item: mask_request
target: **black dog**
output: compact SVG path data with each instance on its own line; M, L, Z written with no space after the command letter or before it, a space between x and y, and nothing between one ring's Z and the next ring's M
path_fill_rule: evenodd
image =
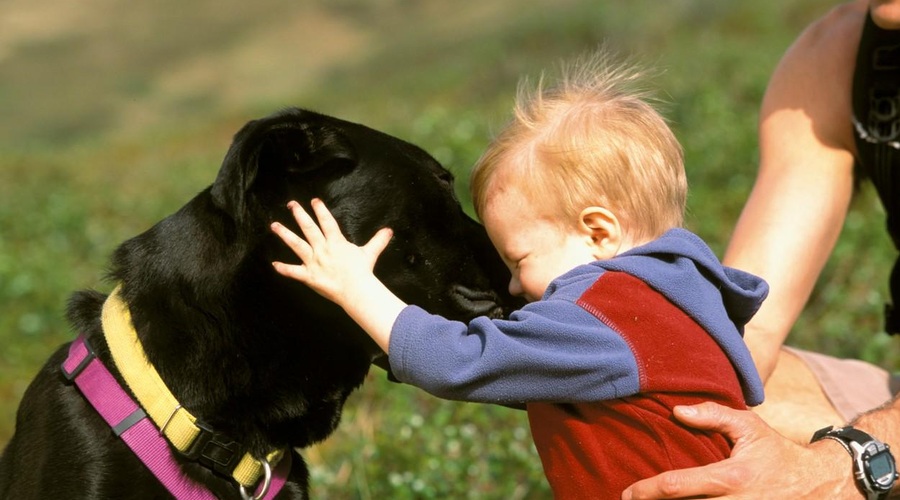
M291 225L286 201L322 198L332 210L350 240L363 244L382 226L393 227L394 239L378 261L376 272L403 300L458 319L501 314L508 275L481 227L463 213L452 189L453 177L422 149L366 127L300 109L290 109L244 125L235 137L214 183L174 214L118 247L112 259L111 278L116 281L146 355L182 407L205 423L216 435L233 439L239 453L258 458L277 448L302 448L326 438L336 427L347 395L362 383L371 363L382 355L378 348L341 310L304 286L275 274L270 262L297 260L267 227L274 220ZM25 393L18 413L15 434L0 459L0 498L165 498L171 496L59 370L69 351L65 345L52 356ZM121 371L115 367L100 322L106 294L81 290L71 298L67 314L74 328L90 342L97 356L121 383ZM199 458L175 453L180 471L221 498L240 498L237 483ZM289 450L294 465L278 498L306 498L308 473L301 458Z

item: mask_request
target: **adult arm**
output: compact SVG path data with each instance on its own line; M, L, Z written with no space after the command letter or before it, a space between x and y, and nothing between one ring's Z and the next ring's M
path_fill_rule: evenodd
M788 50L773 73L762 104L759 129L760 163L757 179L730 241L723 260L724 264L758 274L770 283L770 295L745 330L745 339L764 382L774 370L780 348L804 306L839 236L851 198L853 185L853 146L850 104L851 75L865 8L865 1L837 7L821 20L809 27Z
M761 112L760 133L761 162L759 176L727 250L725 263L760 275L769 281L771 294L744 334L764 380L772 373L780 346L804 305L842 227L852 188L853 145L850 124L850 77L867 2L860 0L838 7L805 31L782 59L769 84ZM623 493L622 498L635 499L700 497L742 499L777 497L855 499L862 498L854 483L850 457L839 444L829 439L803 446L780 435L751 411L737 411L709 403L685 412L685 408L676 408L676 417L687 425L724 433L735 444L730 459L703 467L666 472L633 485ZM900 401L894 399L889 405L860 417L853 425L897 448L900 444Z

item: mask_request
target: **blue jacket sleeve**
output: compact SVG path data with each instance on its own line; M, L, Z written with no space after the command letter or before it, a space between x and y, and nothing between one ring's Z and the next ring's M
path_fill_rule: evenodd
M432 315L414 305L404 308L393 327L389 350L392 371L399 380L417 386L438 397L466 401L508 404L534 402L589 402L629 396L638 392L639 384L636 362L630 349L622 338L579 306L567 300L543 300L529 304L513 314L509 320L496 320L480 317L467 324Z

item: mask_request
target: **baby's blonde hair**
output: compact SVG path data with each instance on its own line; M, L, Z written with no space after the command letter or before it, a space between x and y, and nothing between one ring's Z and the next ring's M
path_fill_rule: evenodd
M569 222L588 206L603 206L615 213L627 234L636 240L655 238L669 229L682 226L686 199L687 186L682 149L663 117L649 102L650 95L638 86L645 73L635 65L615 62L605 49L562 66L562 75L557 85L545 89L543 76L534 90L530 90L526 79L519 85L513 118L492 142L473 168L470 184L475 210L481 216L490 195L491 184L499 167L503 164L527 197L545 215Z

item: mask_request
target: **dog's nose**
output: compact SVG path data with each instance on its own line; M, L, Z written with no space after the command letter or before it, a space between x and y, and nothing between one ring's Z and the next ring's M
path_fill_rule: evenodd
M467 287L463 285L455 285L451 291L451 296L454 304L464 312L474 317L479 316L487 316L493 318L499 318L503 316L503 312L498 303L498 298L494 292L487 290L478 290Z

